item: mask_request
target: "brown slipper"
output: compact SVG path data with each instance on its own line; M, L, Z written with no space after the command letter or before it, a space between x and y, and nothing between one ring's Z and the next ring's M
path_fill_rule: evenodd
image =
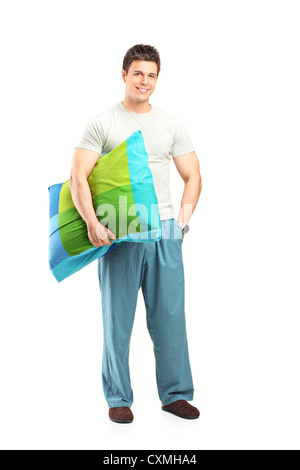
M191 405L185 400L178 400L168 405L162 406L163 410L171 413L179 417L187 419L194 419L199 418L200 414L200 411L195 407Z
M119 423L130 423L132 422L134 418L131 409L128 407L111 407L113 408L109 408L109 418L113 421Z

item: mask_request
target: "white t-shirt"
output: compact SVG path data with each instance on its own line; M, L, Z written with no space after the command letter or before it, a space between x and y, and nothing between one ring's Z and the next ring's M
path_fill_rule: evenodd
M95 116L88 122L76 147L94 151L101 155L108 153L125 140L133 133L138 130L142 132L148 157L148 163L153 176L153 181L159 207L159 211L161 220L176 218L173 204L171 199L170 182L170 161L171 157L176 157L195 151L186 129L181 121L176 117L157 107L152 105L151 110L146 113L135 113L129 110L120 102L111 108Z

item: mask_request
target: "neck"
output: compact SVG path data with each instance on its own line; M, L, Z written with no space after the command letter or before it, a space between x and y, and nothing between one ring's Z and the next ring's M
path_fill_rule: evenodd
M129 110L136 113L147 113L151 110L152 106L149 102L149 100L148 100L144 102L137 102L133 101L128 98L125 97L125 98L122 102L123 105Z

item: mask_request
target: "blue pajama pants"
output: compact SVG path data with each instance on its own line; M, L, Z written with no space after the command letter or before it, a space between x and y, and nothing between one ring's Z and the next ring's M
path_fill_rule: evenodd
M139 289L141 286L146 308L147 327L153 343L156 365L156 379L159 397L163 406L180 399L192 400L194 391L187 342L184 303L184 271L182 257L182 232L175 219L161 220L162 230L162 239L157 242L124 242L118 247L98 260L98 272L101 295L103 320L103 339L102 378L104 394L109 407L131 406L133 401L133 392L131 386L129 367L129 348Z

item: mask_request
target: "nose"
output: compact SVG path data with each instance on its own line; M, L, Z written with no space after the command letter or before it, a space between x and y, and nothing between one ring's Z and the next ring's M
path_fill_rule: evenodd
M141 84L146 85L148 84L148 81L147 76L143 76L141 83Z

